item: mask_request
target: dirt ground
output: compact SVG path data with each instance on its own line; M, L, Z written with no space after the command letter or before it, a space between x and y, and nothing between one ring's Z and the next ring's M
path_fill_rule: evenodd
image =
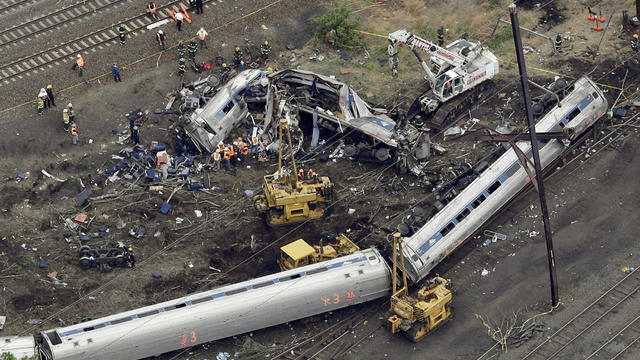
M166 300L223 283L239 281L277 271L276 261L280 245L302 237L313 243L323 234L345 231L362 247L390 248L384 237L394 224L389 219L417 204L432 205L423 199L445 175L420 178L345 159L311 164L321 174L328 174L337 185L338 198L327 219L289 228L268 229L257 215L244 189L259 189L262 175L275 171L271 163L255 163L228 173L211 173L212 182L223 192L177 192L170 215L162 215L158 209L176 184L168 182L160 195L139 184L130 185L127 180L105 185L103 171L117 162L110 157L123 148L112 131L128 131L124 113L138 108L152 110L164 107L166 96L176 85L174 48L159 56L150 34L129 39L126 51L110 48L91 57L93 77L108 70L111 62L130 64L143 56L148 59L123 68L122 82L114 84L108 75L78 87L76 75L63 65L0 87L3 108L0 113L0 180L0 314L8 317L2 336L29 333ZM530 194L515 205L517 216L503 216L487 228L509 235L511 240L483 246L484 238L473 239L434 270L455 282L455 318L417 345L378 328L349 358L395 358L476 359L494 345L475 313L499 322L516 314L522 320L549 309L548 274L536 195ZM637 265L638 191L640 137L634 132L625 140L614 144L578 169L563 169L548 181L547 189L557 255L562 311L539 319L548 329L556 329L624 275L619 269ZM366 100L381 107L408 106L423 83L421 70L409 50L400 54L400 77L393 82L388 68L379 65L386 57L386 39L373 35L362 35L369 46L367 53L350 49L335 51L313 39L309 17L322 11L320 4L299 0L285 0L259 13L211 33L208 52L199 54L201 60L221 54L230 59L232 47L250 37L256 44L267 38L272 43L278 68L295 67L334 76L353 87ZM439 25L447 27L447 42L467 31L473 40L484 40L502 60L495 91L474 115L494 125L507 120L522 128L522 102L511 38L504 35L510 28L501 24L489 40L498 18L508 19L505 1L406 1L388 1L384 6L371 6L372 2L347 2L363 20L362 30L381 35L402 28L432 36ZM593 1L593 8L615 16L606 32L591 31L583 1L519 2L521 25L552 37L563 34L567 48L554 56L549 41L529 35L523 42L534 49L526 55L532 81L547 83L557 73L573 78L588 73L607 90L611 103L626 72L620 61L630 58L629 37L619 34L620 10L632 10L631 1L610 1L606 8ZM357 310L347 309L194 348L191 352L164 356L168 358L209 359L226 350L242 360L247 337L262 345L279 347L307 335ZM115 244L118 240L133 245L139 261L136 271L118 269L105 274L77 267L78 235L64 227L63 220L83 211L93 219L89 232L91 245ZM449 150L445 156L435 157L429 168L437 173L479 158L496 144L453 144L434 138ZM267 1L223 1L215 11L221 17L205 17L186 28L193 33L201 26L213 28L267 5ZM170 145L176 115L153 115L140 131L145 147L156 141ZM33 104L12 108L32 98L47 81L62 91L56 99L59 107L38 117ZM60 124L60 109L71 100L77 112L81 143L75 148ZM92 182L95 196L114 192L120 196L77 208L71 199ZM516 359L544 337L539 334L522 347L499 354L499 358ZM147 236L135 240L126 234L133 225L147 225ZM169 41L194 34L179 34L172 27L168 29ZM289 61L292 52L283 47L293 42L298 62ZM629 71L626 85L636 83L636 71ZM42 169L65 181L59 182L40 174ZM26 12L9 20L17 22L34 14ZM339 58L344 51L355 58L349 62ZM45 34L34 47L56 36ZM17 174L29 172L26 180L16 181ZM313 54L325 55L324 61L311 60ZM56 271L57 285L46 274ZM12 55L6 51L0 59L8 61ZM27 322L38 319L43 321L34 327ZM152 273L161 273L162 279L152 279ZM187 81L198 76L188 71Z

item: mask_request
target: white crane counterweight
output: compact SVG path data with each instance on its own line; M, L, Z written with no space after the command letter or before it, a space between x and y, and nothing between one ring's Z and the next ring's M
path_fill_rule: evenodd
M417 36L405 30L399 30L389 34L388 38L389 42L388 51L390 62L396 72L398 48L405 44L410 48L418 59L430 84L430 90L421 96L410 110L407 117L411 118L421 111L431 116L431 126L437 129L444 129L449 125L460 115L470 109L492 84L486 81L491 79L499 72L499 65L496 56L478 43L474 43L463 39L459 39L451 43L444 48ZM431 67L422 59L418 51L422 51L430 55ZM458 96L465 92L465 96Z

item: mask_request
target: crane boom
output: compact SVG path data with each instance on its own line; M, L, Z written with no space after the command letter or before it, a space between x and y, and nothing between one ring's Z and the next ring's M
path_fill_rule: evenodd
M388 37L389 41L397 47L398 43L403 43L408 45L412 49L417 49L427 53L432 56L444 61L453 67L457 67L463 65L466 60L465 58L433 43L419 37L406 30L402 29L389 34ZM394 53L398 53L396 48Z

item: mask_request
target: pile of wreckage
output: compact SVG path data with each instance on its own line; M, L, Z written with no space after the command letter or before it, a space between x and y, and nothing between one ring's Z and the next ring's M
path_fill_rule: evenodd
M272 73L255 69L249 69L239 73L221 86L217 86L217 77L200 79L185 86L176 96L182 102L179 112L181 116L180 124L199 152L214 152L219 143L232 136L242 136L247 139L258 137L261 153L277 152L279 148L277 126L279 119L286 118L289 122L294 139L294 152L327 154L333 144L340 146L332 152L341 152L354 160L367 161L396 166L400 174L409 171L416 175L423 175L423 171L433 146L429 137L428 130L405 121L399 115L395 122L387 114L385 109L371 107L352 89L332 76L328 77L303 70L289 69Z

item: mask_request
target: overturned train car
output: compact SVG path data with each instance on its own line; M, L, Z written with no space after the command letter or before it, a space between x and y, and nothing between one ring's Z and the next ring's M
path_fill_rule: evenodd
M221 287L215 289L69 326L47 330L40 334L36 350L40 355L40 360L117 360L140 359L223 338L354 305L388 295L391 285L390 269L376 249L367 249L344 257ZM0 353L18 351L22 354L28 354L28 347L33 345L33 338L17 337L5 343L0 343Z
M530 183L527 173L513 149L509 149L477 176L471 183L452 199L425 223L412 225L418 230L404 240L403 249L405 254L407 274L414 283L426 277L435 266L470 237L495 214L505 206ZM567 131L570 135L570 140L575 140L607 111L608 104L601 90L588 77L582 77L573 84L571 92L566 95L558 105L552 107L536 124L536 132L550 132ZM564 153L568 144L557 139L539 141L539 152L543 169ZM530 142L520 140L517 145L528 158L532 159Z

